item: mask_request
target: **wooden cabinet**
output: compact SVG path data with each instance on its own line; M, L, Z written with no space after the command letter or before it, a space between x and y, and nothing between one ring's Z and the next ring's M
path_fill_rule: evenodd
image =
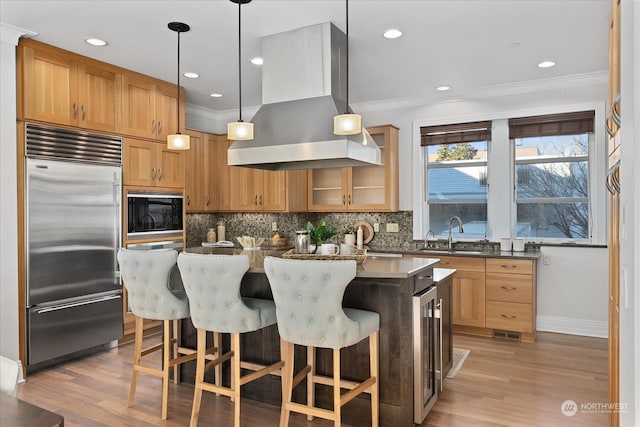
M215 158L216 164L215 169L217 173L217 189L219 193L218 200L218 210L223 211L232 211L231 180L231 169L233 168L228 165L228 156L227 151L233 142L227 139L226 135L218 135L216 142L216 154Z
M121 112L122 77L117 68L85 58L33 41L23 41L18 49L19 61L18 79L20 91L18 113L21 118L109 132L120 132Z
M522 260L499 258L501 259L489 258L486 261L486 327L492 329L500 331L513 331L521 333L521 339L525 341L533 341L535 337L535 315L536 311L535 296L535 273L534 262L530 260Z
M177 120L178 98L176 86L171 84L153 80L147 77L133 73L125 73L123 77L122 89L122 133L136 137L166 140L166 135L177 132ZM180 114L181 132L184 132L184 108L181 108ZM185 99L181 94L181 100Z
M307 171L268 171L239 167L230 167L231 172L230 187L232 209L240 211L263 211L272 212L285 211L289 212L306 211L306 193Z
M167 150L166 144L150 141L124 138L123 165L123 185L154 187L185 188L185 156L183 151Z
M185 190L185 203L187 212L210 212L219 209L219 199L220 193L218 185L217 153L217 136L201 132L187 130L185 133L191 136L190 150L185 151L185 156L186 164L190 166L186 169Z
M309 169L309 197L308 206L310 211L398 211L398 129L390 125L367 128L374 140L381 149L382 161L382 166L368 166L345 168Z

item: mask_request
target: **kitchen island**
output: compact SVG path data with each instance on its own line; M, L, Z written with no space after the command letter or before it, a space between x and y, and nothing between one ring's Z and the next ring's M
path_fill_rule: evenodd
M371 258L358 265L356 278L347 286L343 301L343 306L378 312L380 317L379 362L380 426L396 427L413 426L414 412L414 388L412 299L416 288L432 283L433 267L438 264L438 259L424 258ZM285 251L244 251L240 249L190 248L186 252L209 254L247 254L251 261L250 270L242 280L241 295L272 299L271 291L263 266L264 256L281 256ZM242 335L243 360L256 363L269 364L280 359L278 330L275 325L259 331ZM344 378L359 381L368 377L369 361L368 341L364 341L341 351L342 374ZM243 386L242 396L280 406L280 378L272 376L267 376L259 380ZM370 425L370 403L368 395L362 395L347 404L343 409L342 418L346 424L358 425ZM317 349L317 372L322 375L331 375L332 358L330 349ZM190 321L184 321L181 345L196 348L196 333ZM331 387L317 386L316 403L329 409L332 404ZM182 381L193 383L195 363L183 367ZM304 366L306 353L302 347L296 347L296 370ZM306 388L304 383L294 390L294 401L305 402ZM229 376L227 368L223 375L223 383L228 384ZM228 349L228 337L223 342L224 350Z

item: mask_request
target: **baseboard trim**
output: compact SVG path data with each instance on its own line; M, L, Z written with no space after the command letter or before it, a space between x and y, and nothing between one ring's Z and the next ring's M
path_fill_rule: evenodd
M575 335L587 336L604 338L608 337L608 322L581 319L558 317L554 316L536 315L536 331L542 331L560 333Z

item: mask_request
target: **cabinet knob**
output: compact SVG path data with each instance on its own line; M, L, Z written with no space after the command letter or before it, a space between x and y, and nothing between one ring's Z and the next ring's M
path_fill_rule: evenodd
M210 202L210 198L209 195L206 195L206 206L208 206Z

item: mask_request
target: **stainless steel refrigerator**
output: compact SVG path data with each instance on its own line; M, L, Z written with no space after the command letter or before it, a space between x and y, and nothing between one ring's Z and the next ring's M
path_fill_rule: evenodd
M28 124L26 131L27 158L25 163L26 265L27 366L36 365L106 344L122 337L122 289L119 277L116 255L121 241L121 138Z

